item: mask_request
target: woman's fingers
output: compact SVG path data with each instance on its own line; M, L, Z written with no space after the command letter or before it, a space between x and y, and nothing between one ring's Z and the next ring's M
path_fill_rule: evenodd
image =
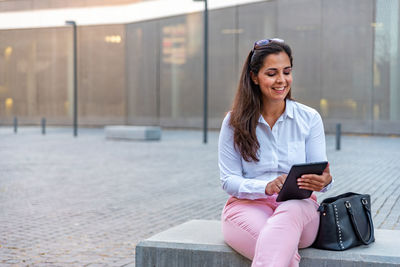
M302 177L298 179L298 184L300 189L306 189L316 191L320 191L332 181L332 177L330 174L329 162L327 166L324 171L322 175L310 174L302 175Z
M327 173L331 174L330 173L329 163L328 163L324 171L322 172Z
M276 183L274 182L276 181L271 181L273 182L269 182L266 187L266 191L265 189L267 195L272 195L278 191L278 188Z
M282 188L287 176L288 175L284 174L280 176L275 179L277 187L278 187L279 191L276 193L279 193Z
M280 176L279 176L275 179L267 184L266 190L266 194L269 195L276 194L280 192L287 177L287 176L288 175L284 174Z
M278 178L282 185L284 183L287 177L287 176L288 175L284 174L278 177Z
M279 193L282 187L282 185L280 184L275 184L275 193Z
M266 190L266 194L268 195L272 195L276 193L279 193L280 192L280 188L279 188L278 184L271 182L267 185Z
M325 185L325 180L323 176L317 175L303 175L302 177L298 179L298 185L300 189L304 189L316 191L320 191Z

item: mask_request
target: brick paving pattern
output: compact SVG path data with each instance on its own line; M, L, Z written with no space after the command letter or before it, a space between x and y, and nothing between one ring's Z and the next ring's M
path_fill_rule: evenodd
M73 138L71 129L61 128L49 128L43 137L38 128L20 128L18 134L14 134L11 128L1 127L0 134L0 266L134 266L134 248L138 241L176 225L192 219L218 219L227 196L220 187L217 160L217 150L218 132L209 132L209 144L203 146L201 131L164 130L161 141L144 142L114 141L105 139L103 129L80 129L78 138ZM334 136L327 136L327 150L332 172L336 180L332 190L319 196L320 199L349 191L369 193L373 201L372 208L376 228L400 230L400 138L384 137L343 136L341 151L334 151Z

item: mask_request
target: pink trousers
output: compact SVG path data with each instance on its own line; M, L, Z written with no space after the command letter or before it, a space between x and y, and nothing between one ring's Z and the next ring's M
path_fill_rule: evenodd
M266 199L248 200L231 197L227 202L223 210L222 217L222 225L223 235L226 243L239 253L253 261L251 266L258 266L289 267L299 266L300 256L298 252L298 248L304 248L310 246L316 238L319 224L319 214L317 211L318 206L315 195L308 199L298 200L291 200L283 202L275 202L276 195Z

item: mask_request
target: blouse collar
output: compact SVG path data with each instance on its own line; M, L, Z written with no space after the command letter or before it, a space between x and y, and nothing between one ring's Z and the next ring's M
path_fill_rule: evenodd
M288 117L292 119L293 119L294 110L293 103L295 101L288 99L286 99L286 104L284 113L281 115L277 121L278 122L283 120L287 118ZM260 123L267 124L267 123L261 114L260 115L258 122Z

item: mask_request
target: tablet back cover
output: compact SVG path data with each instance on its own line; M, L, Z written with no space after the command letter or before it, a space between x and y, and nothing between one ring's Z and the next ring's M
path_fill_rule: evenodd
M308 174L316 174L321 175L326 167L328 162L317 162L315 163L297 164L293 165L290 170L286 180L276 200L277 202L293 199L302 199L309 198L313 191L298 188L297 179L301 177L301 175Z

